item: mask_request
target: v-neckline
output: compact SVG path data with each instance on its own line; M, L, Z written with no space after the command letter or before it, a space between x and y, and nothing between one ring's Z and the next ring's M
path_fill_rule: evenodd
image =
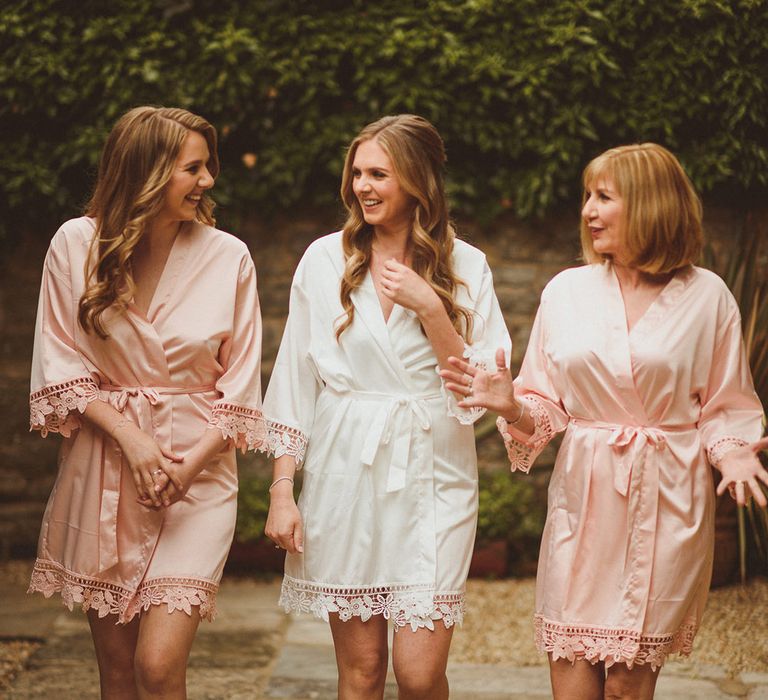
M131 305L137 314L148 323L153 324L153 320L157 306L167 295L166 286L166 281L172 271L172 262L175 257L175 253L179 245L180 238L185 234L187 227L182 225L173 240L156 285L145 312L135 303L135 296L131 301Z
M369 268L366 274L365 282L373 296L377 307L379 310L380 317L385 327L388 331L393 323L393 319L402 307L402 306L394 302L391 310L388 316L386 316L374 284L372 272Z
M660 289L639 317L635 320L634 324L630 327L627 312L627 308L620 281L616 272L615 268L611 263L610 270L619 298L625 330L628 337L631 337L634 331L645 322L647 318L652 317L653 312L660 300L672 286L679 273L675 272Z

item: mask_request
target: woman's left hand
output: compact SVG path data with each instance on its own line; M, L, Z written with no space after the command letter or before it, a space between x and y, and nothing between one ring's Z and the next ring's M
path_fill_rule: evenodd
M768 450L768 435L757 442L731 450L722 457L719 466L722 476L717 488L717 494L722 495L727 488L733 497L740 506L747 505L748 495L753 497L760 506L765 507L768 503L759 483L760 480L768 487L768 473L759 460L758 453L763 450ZM745 485L749 487L749 495L746 490Z
M435 305L441 303L437 294L425 280L409 267L393 259L388 259L381 270L381 284L383 293L396 303L415 312L420 316Z
M162 507L167 507L180 500L185 496L191 482L189 476L184 472L184 468L180 465L172 463L163 469L163 474L158 476L155 480L155 490L162 503L162 506L155 506L149 498L136 500L143 506L158 510Z

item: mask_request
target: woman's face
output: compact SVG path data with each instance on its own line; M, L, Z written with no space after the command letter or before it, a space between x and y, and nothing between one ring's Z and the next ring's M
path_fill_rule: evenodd
M359 144L354 157L352 170L353 178L352 186L354 194L360 203L366 223L383 232L390 231L409 226L413 208L413 200L402 188L395 175L391 160L375 139L370 139Z
M163 219L171 221L187 221L195 219L198 206L204 192L213 186L214 180L207 167L210 156L207 142L201 134L195 131L189 131L183 143L175 165L174 171L165 189L163 210L160 215Z
M595 253L612 256L615 260L619 258L623 249L623 228L624 206L623 199L617 192L611 180L604 178L600 178L591 185L587 192L587 199L582 210L582 216L591 234Z

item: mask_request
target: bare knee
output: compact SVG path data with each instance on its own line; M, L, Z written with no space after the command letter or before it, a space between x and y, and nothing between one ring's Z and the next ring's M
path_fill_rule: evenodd
M604 700L649 700L653 698L658 672L654 672L648 666L636 666L631 670L621 663L609 669L605 681Z
M388 657L386 648L382 649L376 649L362 650L353 655L342 658L337 658L339 669L340 680L344 685L362 693L371 693L384 686L386 680L387 664Z
M426 664L422 658L422 663L414 664L411 659L406 663L395 663L394 669L400 697L410 700L426 700L439 697L447 697L448 685L444 666L437 664Z
M162 655L138 653L135 659L134 669L137 685L144 691L148 693L167 693L185 685L185 669L179 669L177 664L172 660L166 659Z

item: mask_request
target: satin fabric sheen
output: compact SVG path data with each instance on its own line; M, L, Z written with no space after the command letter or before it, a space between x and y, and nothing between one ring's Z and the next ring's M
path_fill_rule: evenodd
M215 594L234 531L237 485L234 442L244 448L260 448L264 435L260 406L260 317L254 268L246 246L230 235L200 224L185 224L178 233L146 316L131 303L123 313L111 308L105 314L108 339L84 333L75 316L84 287L85 260L95 228L93 220L85 217L66 222L53 239L45 261L36 329L31 384L31 429L63 434L57 478L43 518L37 559L30 589L49 595L59 591L70 608L76 603L104 614L116 614L122 623L151 604L165 603L170 610L198 608L203 617L213 617ZM139 506L133 479L116 442L79 416L89 401L103 399L155 439L159 446L182 455L195 445L207 428L219 429L232 442L203 468L182 500L159 512Z
M711 272L693 267L678 271L629 333L619 283L610 264L572 268L555 277L545 289L515 389L535 413L536 431L531 438L512 428L509 447L514 467L526 470L553 434L565 431L549 487L548 513L539 560L536 597L537 642L540 649L559 657L660 666L669 652L689 652L705 606L713 558L714 491L709 461L716 465L724 452L761 436L762 408L754 390L743 348L738 307L723 281Z

